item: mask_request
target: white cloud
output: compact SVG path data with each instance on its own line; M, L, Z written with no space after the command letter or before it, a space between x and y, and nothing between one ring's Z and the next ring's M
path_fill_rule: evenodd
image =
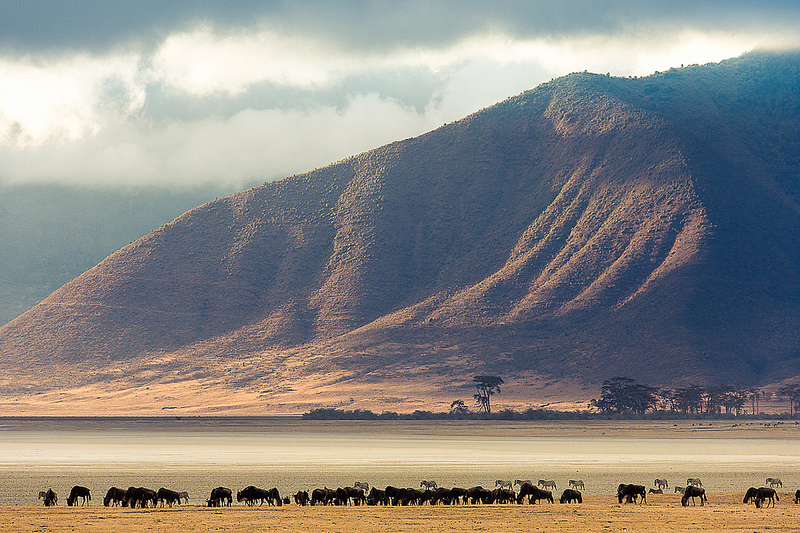
M204 27L167 36L149 55L144 51L93 56L85 54L55 58L0 58L0 181L74 181L90 183L179 183L202 182L246 183L305 171L394 140L416 135L569 72L586 70L622 76L647 74L683 64L704 63L735 56L753 47L800 41L797 35L691 32L664 34L640 31L619 36L599 35L564 38L512 38L497 32L469 36L445 45L370 50L349 50L315 39L260 29L222 33ZM369 85L369 80L390 80L399 78L410 79L416 108L405 105L391 94L391 83L378 84L384 93ZM193 109L192 119L169 113L169 102ZM168 94L167 104L148 109L147 101ZM283 103L281 90L300 91L301 96ZM427 82L414 90L413 78L424 70ZM236 105L194 109L206 103L241 102ZM267 104L261 95L277 93Z

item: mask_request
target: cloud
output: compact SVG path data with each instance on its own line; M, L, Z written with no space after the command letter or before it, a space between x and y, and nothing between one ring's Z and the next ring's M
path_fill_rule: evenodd
M393 3L342 4L318 1L303 9L294 3L274 4L267 12L254 3L237 2L229 15L222 16L212 1L195 14L174 9L159 27L157 17L129 14L132 20L114 19L111 26L127 27L128 41L97 48L99 41L74 49L39 49L16 55L0 54L0 182L158 183L171 184L210 182L245 184L305 171L394 140L416 135L569 72L587 70L621 76L642 75L686 64L711 62L735 56L754 47L771 48L800 45L800 31L795 11L768 4L762 12L736 3L728 10L702 9L692 2L684 16L678 7L643 9L640 3L616 2L603 12L595 2L581 2L574 18L567 9L548 2L513 2L503 9L490 9L480 2L451 5L413 2L402 10Z

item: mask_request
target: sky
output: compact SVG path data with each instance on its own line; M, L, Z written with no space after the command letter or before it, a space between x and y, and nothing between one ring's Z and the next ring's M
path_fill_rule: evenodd
M629 0L493 1L244 1L0 0L0 184L47 183L176 187L200 185L244 186L311 170L390 142L418 135L570 72L586 70L616 76L642 76L674 67L720 61L756 49L800 49L800 3L796 1L633 1Z

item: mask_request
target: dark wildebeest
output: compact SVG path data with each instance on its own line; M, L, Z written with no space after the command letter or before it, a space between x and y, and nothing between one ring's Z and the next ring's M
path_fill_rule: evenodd
M516 495L513 490L504 488L496 488L493 492L493 499L494 503L502 504L513 503L516 501Z
M459 487L454 487L450 490L451 502L458 505L459 501L463 504L467 504L468 500L467 489Z
M572 503L573 501L578 503L582 503L582 496L581 492L576 490L569 489L564 490L560 499L560 503Z
M135 508L137 505L142 508L146 508L148 506L148 502L152 503L152 507L156 507L157 503L157 495L156 491L142 487L129 487L126 492L123 502L123 507Z
M327 505L332 502L335 496L333 489L323 488L317 488L312 491L310 503L312 506L318 504Z
M366 499L366 503L371 506L380 505L387 505L385 491L372 487Z
M293 497L295 504L299 505L304 506L308 505L310 501L310 497L308 491L298 491Z
M688 501L690 497L694 506L695 504L695 497L699 497L701 502L701 507L707 500L704 488L697 487L693 486L688 486L685 490L683 495L681 501L682 506L688 506Z
M449 505L452 503L453 499L452 491L443 487L440 487L430 492L432 493L429 500L430 505L436 505L440 503L447 505Z
M662 479L656 478L654 481L654 487L656 487L660 489L668 488L668 483L666 479Z
M796 504L800 503L800 490L797 490L795 494L794 503Z
M48 507L52 506L57 505L57 496L55 492L50 488L46 491L39 492L38 498L44 500L44 506Z
M659 488L659 489L650 488L648 492L650 494L663 494L663 490Z
M527 496L530 504L534 504L539 500L546 500L550 503L554 502L553 496L551 491L543 490L538 487L528 483L524 483L520 488L520 492L517 495L517 504L522 504L525 497Z
M467 495L470 501L473 505L478 503L489 504L493 502L492 492L486 489L481 486L475 486L467 489Z
M181 496L179 492L168 489L161 487L157 492L156 496L157 500L161 504L162 508L166 502L171 508L176 501L180 504Z
M72 506L76 504L77 497L82 499L82 505L88 505L88 503L91 499L90 491L88 488L80 486L74 486L71 490L69 495L67 499L67 505Z
M103 505L107 507L110 505L112 506L121 505L125 498L126 490L115 487L111 487L108 491L103 501Z
M776 499L779 502L779 498L776 492L773 488L761 487L757 489L754 487L750 487L747 491L743 500L743 503L748 503L748 501L752 499L757 508L761 508L765 500L769 500L773 507L774 507ZM770 507L768 503L766 507Z
M366 498L364 490L361 488L355 487L345 487L344 489L348 496L353 502L354 505L366 504Z
M253 506L258 500L260 506L267 502L271 503L271 498L270 491L252 486L249 486L244 489L237 492L237 502L241 502L243 501L249 506Z
M227 501L227 506L232 506L232 490L228 488L222 487L218 487L213 489L212 489L208 503L209 507L217 507L221 505L224 507Z
M619 504L623 503L623 497L626 503L636 503L637 497L641 495L642 503L646 503L646 490L645 486L632 484L619 484L617 493Z

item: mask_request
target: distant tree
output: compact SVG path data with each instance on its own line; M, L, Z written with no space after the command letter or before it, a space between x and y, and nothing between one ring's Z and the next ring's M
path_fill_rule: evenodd
M669 392L672 400L674 410L686 413L702 412L704 389L696 385L689 385L691 386L675 389Z
M450 405L450 415L464 415L469 414L469 410L464 401L459 399L453 401Z
M800 406L800 384L794 384L781 387L777 392L781 396L787 398L789 401L789 415L791 416L797 413Z
M752 387L747 390L751 404L751 415L758 415L759 407L759 398L763 396L763 392L757 387Z
M493 394L501 392L500 385L504 383L503 378L496 376L482 375L480 376L474 376L473 380L475 387L476 385L477 393L473 397L481 410L487 413L491 413L490 399Z
M629 413L642 414L656 405L658 401L658 389L642 384L631 378L621 376L608 379L603 382L600 399L593 399L589 404L605 412Z

